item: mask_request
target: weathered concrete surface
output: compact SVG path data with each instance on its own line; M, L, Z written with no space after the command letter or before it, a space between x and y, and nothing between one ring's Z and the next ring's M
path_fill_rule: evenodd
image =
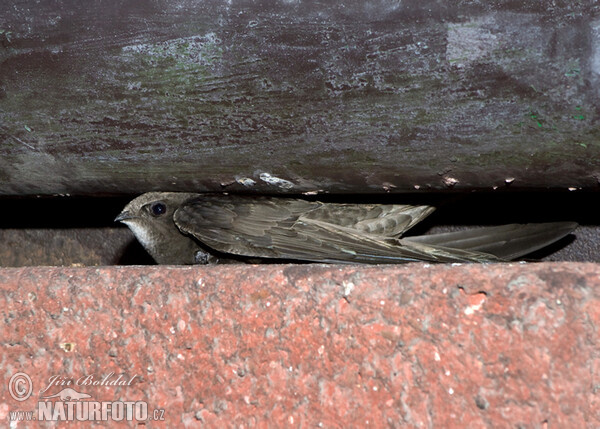
M0 229L0 266L75 266L116 265L129 246L133 246L136 241L132 234L121 228L78 228L74 229Z
M313 191L377 192L421 189L516 187L598 187L600 63L600 5L592 0L547 2L542 0L477 2L467 0L442 3L431 0L259 1L193 0L122 1L110 0L95 4L66 0L17 0L0 2L0 194L55 194L138 193L151 190L294 192Z
M55 374L73 382L69 387L92 396L81 401L147 401L150 412L165 409L164 423L150 423L151 427L297 426L316 427L396 427L404 424L415 427L592 427L600 425L598 350L600 315L600 266L596 264L539 264L458 265L415 265L376 267L302 265L187 268L153 267L0 269L0 334L2 373L0 380L0 420L16 410L37 410L40 397L57 393L67 385L55 386L40 394ZM20 403L12 398L9 389L10 378L20 371L30 376L33 395ZM133 383L125 386L98 386L74 384L82 376L113 380L120 374ZM80 422L69 427L88 427L90 423ZM56 408L61 400L50 398Z

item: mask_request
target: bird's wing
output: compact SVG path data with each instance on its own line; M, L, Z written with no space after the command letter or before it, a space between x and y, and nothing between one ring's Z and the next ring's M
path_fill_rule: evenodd
M498 259L484 253L450 249L370 234L355 227L357 223L335 215L340 206L329 212L330 218L324 215L329 205L301 200L261 197L257 198L200 196L185 203L175 212L174 221L182 232L193 236L201 242L217 251L245 256L301 260L323 262L393 263L412 261L457 262L482 262Z
M416 242L428 245L450 247L448 248L488 253L503 259L510 260L518 258L540 249L562 238L572 232L578 225L574 222L552 222L548 223L522 224L511 224L499 226L476 228L468 230L411 237L407 237L403 240Z

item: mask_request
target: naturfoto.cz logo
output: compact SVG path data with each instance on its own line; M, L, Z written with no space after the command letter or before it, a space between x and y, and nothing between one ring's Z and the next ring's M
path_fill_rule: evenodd
M143 401L95 401L91 395L82 391L81 386L130 386L137 376L127 378L122 375L116 376L113 372L103 377L99 378L89 375L75 379L58 376L50 377L46 386L39 391L40 395L37 405L37 411L10 411L7 418L12 421L135 421L164 420L164 409L149 410L147 403ZM21 372L13 375L9 381L8 388L10 395L17 401L22 402L29 398L33 391L33 383L27 374ZM54 393L50 392L51 387L64 387Z

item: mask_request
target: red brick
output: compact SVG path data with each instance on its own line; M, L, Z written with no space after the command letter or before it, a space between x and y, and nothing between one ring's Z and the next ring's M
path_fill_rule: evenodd
M344 426L393 426L480 427L485 426L580 427L600 425L598 335L596 327L600 324L600 265L594 264L544 263L534 264L357 266L288 265L187 267L28 268L0 269L0 298L3 377L0 381L0 419L15 410L35 410L40 392L53 374L75 379L90 374L100 378L111 373L137 376L132 386L71 386L98 401L146 401L150 409L165 408L165 422L158 425L195 427ZM7 391L11 376L20 371L29 374L34 384L34 396L23 402L16 402ZM41 396L59 392L57 385ZM88 423L74 423L70 427L88 427Z

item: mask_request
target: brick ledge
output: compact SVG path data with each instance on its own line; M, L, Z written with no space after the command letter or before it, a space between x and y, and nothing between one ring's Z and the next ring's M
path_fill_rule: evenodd
M165 426L276 425L323 427L408 424L414 426L463 427L531 425L535 427L581 427L600 424L598 333L600 322L600 264L585 263L487 264L483 265L440 265L414 264L391 266L287 265L183 267L0 268L0 295L3 380L0 389L0 420L15 410L36 409L41 390L55 374L74 380L90 374L99 379L111 373L137 377L130 386L71 386L99 401L146 401L150 409L165 409ZM34 396L19 403L8 394L10 376L21 370L33 380ZM66 386L54 387L46 393L55 393ZM69 427L89 427L84 421Z

